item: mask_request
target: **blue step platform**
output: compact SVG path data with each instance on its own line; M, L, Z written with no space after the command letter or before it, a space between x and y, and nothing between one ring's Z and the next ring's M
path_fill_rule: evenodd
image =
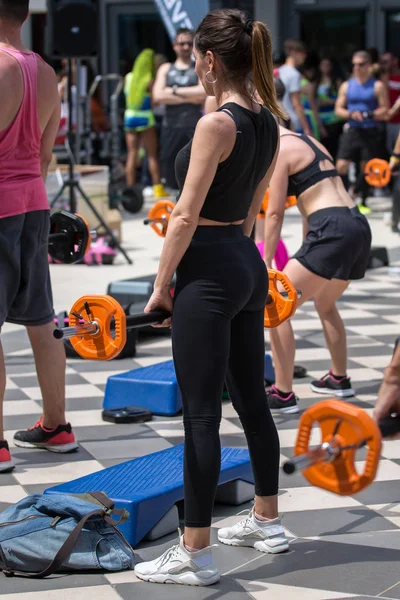
M103 409L111 409L120 408L130 405L140 406L151 411L156 415L163 416L175 416L182 410L182 400L176 377L173 360L137 369L108 377L103 404ZM265 358L264 379L270 383L274 383L275 379L271 356L266 353Z
M136 546L170 510L177 502L183 499L183 444L162 451L141 457L46 490L45 494L67 493L78 494L94 491L103 491L115 502L117 508L126 508L130 514L128 521L120 526L120 530L132 546ZM221 469L219 485L238 480L252 484L254 481L247 449L224 447L221 451Z

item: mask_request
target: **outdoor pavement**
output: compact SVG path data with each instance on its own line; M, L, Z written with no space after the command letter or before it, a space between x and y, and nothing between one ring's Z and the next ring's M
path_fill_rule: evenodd
M384 443L379 472L374 484L355 497L340 497L310 486L301 475L287 476L282 473L280 483L280 510L291 542L290 551L283 555L263 555L251 549L220 546L215 552L216 562L222 574L221 582L213 587L199 589L169 585L161 586L139 582L131 571L112 575L92 574L57 576L47 580L29 580L0 577L0 596L14 600L91 600L189 599L317 600L351 598L400 598L400 441ZM13 473L0 476L0 511L5 509L25 496L127 460L183 443L182 418L156 417L147 424L114 425L101 421L101 410L105 383L111 374L171 359L170 339L166 336L141 339L136 358L103 362L68 360L67 381L68 415L80 444L77 454L60 456L46 452L13 448L11 440L15 430L31 426L41 414L41 398L26 332L19 327L6 325L2 334L8 374L5 408L6 435L17 467ZM384 369L391 357L394 340L400 333L400 275L391 275L386 267L368 271L365 280L352 284L340 302L348 336L349 357L348 370L357 393L352 402L371 413ZM134 262L129 266L120 255L112 266L51 265L56 312L69 309L75 300L82 295L106 293L109 281L156 273L162 240L141 223L146 212L133 216L124 215L123 244ZM306 367L309 377L295 381L302 411L323 398L310 392L309 381L325 374L331 365L313 303L309 302L298 310L293 320L297 341L296 363ZM388 247L392 267L400 262L400 236L393 233L383 220L383 213L390 208L386 199L374 199L375 210L369 218L373 232L373 245ZM246 446L239 419L230 404L224 402L221 430L222 444L230 446ZM282 461L292 455L299 415L276 418L280 437ZM301 220L295 207L287 213L283 236L291 253L299 246L301 239ZM238 507L216 505L213 524L213 543L218 528L241 519L236 514L251 507L251 503ZM142 543L135 549L139 560L154 558L177 540L178 532L155 542ZM362 464L365 453L358 458Z

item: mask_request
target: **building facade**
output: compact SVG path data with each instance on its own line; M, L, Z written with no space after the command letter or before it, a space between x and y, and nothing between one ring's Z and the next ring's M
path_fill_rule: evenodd
M279 52L286 37L302 39L310 49L324 55L335 57L344 67L348 67L352 52L357 49L375 47L380 53L387 48L400 55L400 0L210 0L210 8L228 7L245 9L251 16L267 23L272 34L274 50ZM169 39L156 7L154 0L100 0L101 49L98 68L104 73L117 72L123 73L130 69L133 59L143 47L149 46L170 58L173 54ZM45 55L44 43L46 16L46 0L30 0L31 16L24 28L24 40L28 46Z

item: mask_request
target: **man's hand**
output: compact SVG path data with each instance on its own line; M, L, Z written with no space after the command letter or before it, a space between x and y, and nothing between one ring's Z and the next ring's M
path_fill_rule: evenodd
M364 121L364 118L361 112L362 111L356 110L358 111L352 111L350 114L350 119L361 122Z
M382 419L388 417L393 413L396 413L400 415L400 378L389 366L385 373L384 378L380 388L377 401L373 413L374 418L377 422ZM400 434L395 437L400 439Z

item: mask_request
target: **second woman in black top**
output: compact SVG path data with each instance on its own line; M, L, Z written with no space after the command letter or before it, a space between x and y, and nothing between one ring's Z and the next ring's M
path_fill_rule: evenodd
M192 142L179 153L176 162L176 174L182 193L170 219L153 294L145 311L163 308L172 311L172 337L174 364L182 396L185 437L184 471L185 531L178 544L153 561L138 564L134 572L142 580L160 583L178 583L192 585L211 585L219 580L219 573L213 561L210 545L210 530L213 505L220 472L220 445L221 399L225 380L234 407L239 415L247 439L255 481L255 506L249 515L233 527L218 530L220 543L237 546L250 546L264 552L277 553L287 550L289 546L278 513L279 437L267 403L264 382L264 310L268 289L268 275L263 260L250 236L273 172L279 148L279 133L274 115L282 116L275 95L270 34L263 23L247 21L243 13L236 10L218 10L206 16L195 35L196 72L208 95L215 96L219 110L202 118L199 122ZM176 270L177 279L173 306L169 286ZM266 109L256 102L256 90L261 98ZM168 319L163 325L171 326Z

